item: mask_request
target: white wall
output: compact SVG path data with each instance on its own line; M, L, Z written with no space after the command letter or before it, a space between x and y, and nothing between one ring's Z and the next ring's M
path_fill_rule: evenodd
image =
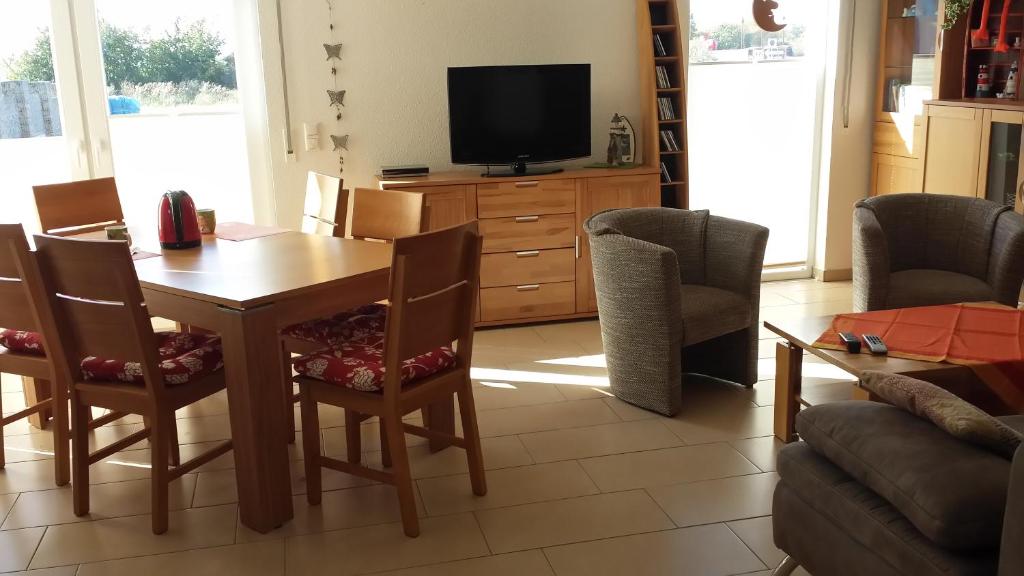
M282 19L296 160L287 164L284 186L276 192L278 219L282 225L298 226L307 169L331 173L337 169L337 156L329 150L329 133L352 134L344 172L346 187L375 187L374 174L383 164L425 163L434 171L451 169L448 130L446 70L448 66L561 63L590 63L592 67L593 146L597 160L602 160L609 120L616 111L627 115L639 124L640 98L638 87L635 3L629 0L336 0L335 5L336 38L345 44L339 70L339 88L348 90L344 121L337 127L325 91L333 85L322 44L328 42L327 7L325 0L284 0ZM319 152L305 152L302 145L302 124L320 122L323 143ZM278 133L270 130L272 145Z

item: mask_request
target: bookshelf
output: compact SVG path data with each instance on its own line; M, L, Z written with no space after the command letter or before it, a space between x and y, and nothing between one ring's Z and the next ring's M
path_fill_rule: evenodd
M641 134L645 164L658 168L661 175L662 206L688 208L688 179L686 101L686 68L688 56L683 50L682 34L690 28L680 26L677 0L637 0L637 11L639 58L643 99L643 133Z

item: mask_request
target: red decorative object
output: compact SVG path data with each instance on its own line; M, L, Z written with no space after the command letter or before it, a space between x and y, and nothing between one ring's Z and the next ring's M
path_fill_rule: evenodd
M991 0L984 0L981 18L981 27L978 29L971 32L972 46L987 46L990 40L990 36L988 28L988 21L990 13L990 4ZM1007 8L1011 2L1007 0L1005 3Z
M0 345L13 352L41 356L45 356L42 338L40 334L32 332L13 330L2 330L0 333Z
M160 368L166 385L171 386L185 384L213 373L223 367L223 355L219 336L209 335L166 332L156 334L159 347ZM83 377L88 380L145 384L140 363L89 357L81 362Z
M1009 52L1009 45L1006 41L1007 29L1008 21L1010 12L1011 0L1005 0L1004 3L1001 18L997 43L994 49L995 52L1004 53Z
M338 314L330 318L322 318L286 327L281 333L285 336L327 346L333 346L348 341L358 340L373 336L383 342L387 313L387 306L380 304L371 304Z
M294 364L295 370L301 375L362 392L383 392L385 370L382 343L371 337L364 339L345 343L326 350L298 358ZM403 385L430 376L455 365L456 359L454 352L450 347L442 347L402 362L401 381Z
M195 204L189 195L183 191L169 191L162 196L159 207L158 227L159 231L159 240L163 249L183 249L199 247L202 243L202 239Z

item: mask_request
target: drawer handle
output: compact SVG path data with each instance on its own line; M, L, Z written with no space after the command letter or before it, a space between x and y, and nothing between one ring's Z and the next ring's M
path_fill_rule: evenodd
M516 290L520 292L532 291L536 291L540 290L540 284L533 284L531 285L516 286Z
M522 216L514 218L516 223L531 223L538 222L540 218L539 216Z
M541 251L536 250L530 251L516 252L515 254L517 258L524 258L539 257Z
M539 186L539 181L524 181L522 182L516 182L515 185L516 188L530 188Z

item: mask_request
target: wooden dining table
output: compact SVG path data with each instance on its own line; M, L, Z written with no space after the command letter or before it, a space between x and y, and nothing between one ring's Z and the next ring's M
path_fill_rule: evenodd
M292 405L285 397L285 380L291 377L291 368L283 363L280 329L299 322L332 315L340 311L387 298L392 249L388 244L288 232L237 242L204 235L201 248L162 251L157 242L137 237L137 247L161 255L134 261L150 315L217 332L222 340L241 523L263 534L280 526L293 517L287 438L286 410ZM433 419L435 428L454 429L454 413L444 418L440 408Z

